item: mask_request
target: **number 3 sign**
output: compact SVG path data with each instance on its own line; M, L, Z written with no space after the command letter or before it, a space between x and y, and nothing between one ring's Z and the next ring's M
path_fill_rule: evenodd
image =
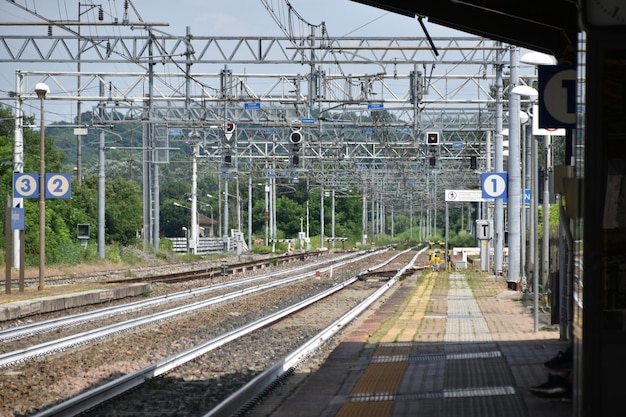
M40 193L39 186L39 175L36 173L14 173L13 180L13 198L38 198ZM70 198L71 194L71 175L64 173L46 173L45 182L45 197L49 199L58 198Z

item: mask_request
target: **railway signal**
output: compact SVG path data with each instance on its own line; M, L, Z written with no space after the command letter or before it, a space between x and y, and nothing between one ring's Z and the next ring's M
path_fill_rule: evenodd
M222 147L223 165L226 169L233 165L233 156L236 149L236 124L232 122L226 122L224 125L224 135L222 143Z
M292 167L296 167L300 166L300 157L302 150L303 139L303 135L300 127L292 127L289 137L289 141L291 149L291 153L290 158Z
M427 132L426 135L426 141L427 145L439 145L439 133L437 132Z

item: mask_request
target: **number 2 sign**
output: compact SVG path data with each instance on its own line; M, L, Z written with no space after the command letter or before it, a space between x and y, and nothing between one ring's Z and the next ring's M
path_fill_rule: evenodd
M39 186L39 175L36 173L14 173L13 178L13 198L38 198L40 193ZM45 178L45 197L49 199L58 198L71 198L71 175L64 173L46 173Z

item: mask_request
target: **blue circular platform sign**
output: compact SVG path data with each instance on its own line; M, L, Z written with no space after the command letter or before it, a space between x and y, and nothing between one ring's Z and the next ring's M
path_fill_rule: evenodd
M507 173L481 173L481 179L482 197L487 199L494 198L505 198L507 195L507 187L508 177Z

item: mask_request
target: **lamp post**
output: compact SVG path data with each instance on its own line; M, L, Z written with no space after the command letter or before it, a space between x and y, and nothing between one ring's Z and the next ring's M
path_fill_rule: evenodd
M533 259L534 269L533 274L534 332L538 331L538 309L539 305L538 294L538 238L537 199L535 195L538 189L537 176L537 148L535 140L532 140L533 166L531 174L533 190L531 192L531 209L534 217L533 226ZM544 234L543 257L544 273L547 279L547 270L549 266L548 252L549 248L549 192L548 188L549 184L547 174L549 166L549 161L546 157L546 172L544 174L544 199L543 203L544 217ZM520 59L521 63L537 66L542 65L555 65L556 61L553 56L538 52L530 52L523 55ZM538 97L538 92L530 87L526 87L526 92L529 97ZM545 137L546 152L548 158L548 149L550 137ZM534 118L539 116L533 111Z
M508 169L508 200L507 204L508 218L508 266L507 281L510 289L519 290L521 278L520 267L521 204L522 187L521 178L520 155L520 122L519 118L520 110L520 99L519 94L513 93L519 82L519 47L511 47L511 57L510 82L513 90L509 97L509 112L511 116L509 120L509 146Z
M543 234L542 257L542 268L543 284L545 285L549 279L549 211L550 207L549 196L549 172L551 169L551 135L544 135L544 154L545 159L544 174L543 216ZM556 61L553 56L538 52L530 52L522 56L521 62L528 64L537 66L542 65L555 65Z
M193 210L189 207L183 205L177 202L173 202L173 205L177 207L184 208L191 211L192 213L191 218L190 229L183 227L182 230L185 231L185 235L187 244L187 252L189 252L189 249L195 250L191 247L190 242L191 244L190 239L194 237L189 235L189 229L192 233L194 229L195 229L193 225L195 221L197 224L197 216L194 216Z
M211 224L210 235L212 238L214 234L213 223L213 208L211 204L203 202L199 202L200 205L207 206L210 208L210 218Z
M189 238L188 231L187 227L183 226L182 229L184 233L185 237L186 245L186 251L189 252Z
M531 227L532 237L531 242L533 262L533 301L534 307L533 311L534 325L534 332L538 331L538 281L537 230L538 226L537 217L537 201L536 197L537 191L536 183L537 175L537 148L533 138L531 148L532 159L531 178L531 212L532 218ZM511 93L520 96L528 97L533 102L537 99L538 95L537 90L529 86L521 85L512 89Z
M50 90L48 86L44 83L37 83L35 87L35 91L40 101L40 107L41 111L40 120L40 162L39 185L39 235L40 239L39 246L39 282L38 289L43 290L45 286L45 134L44 111L44 102Z
M211 205L211 225L212 237L215 236L215 232L214 223L215 218L213 214L212 207ZM217 198L213 195L207 192L206 197L211 199L215 198L219 205L220 201L219 198ZM218 225L220 225L219 216L219 206L218 208L218 215L217 217L218 221ZM217 230L219 231L219 226Z

